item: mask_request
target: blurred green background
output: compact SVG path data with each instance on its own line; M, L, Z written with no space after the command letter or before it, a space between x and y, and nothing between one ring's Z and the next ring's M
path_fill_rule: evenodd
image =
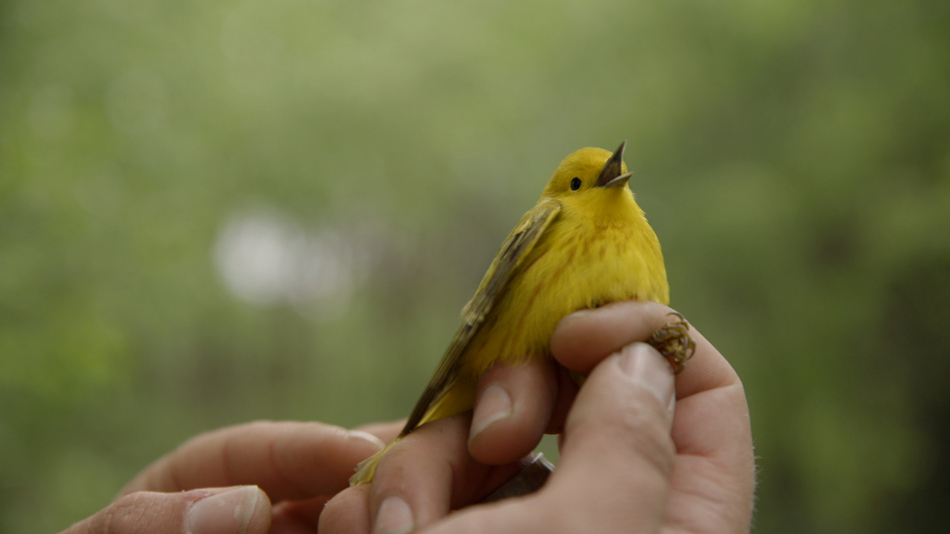
M920 532L941 530L950 522L950 388L946 387L950 357L950 3L937 1L835 0L620 2L253 1L9 0L0 3L0 532L55 532L103 507L137 470L195 433L257 418L319 420L348 426L406 416L454 331L459 312L508 230L533 203L561 157L582 146L613 147L628 138L627 162L636 173L631 183L664 245L674 305L728 356L748 388L760 472L755 530L770 533Z

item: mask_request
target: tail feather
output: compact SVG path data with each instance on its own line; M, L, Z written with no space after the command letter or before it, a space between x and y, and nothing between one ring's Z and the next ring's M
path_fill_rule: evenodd
M354 486L372 482L377 465L383 456L404 436L422 424L461 413L472 408L474 400L474 380L457 380L450 389L432 403L427 410L416 427L404 429L402 434L380 451L358 464L356 471L350 478L350 485Z
M402 438L398 438L373 455L359 463L354 474L350 477L349 482L351 486L354 486L372 482L376 468L383 455L397 442Z

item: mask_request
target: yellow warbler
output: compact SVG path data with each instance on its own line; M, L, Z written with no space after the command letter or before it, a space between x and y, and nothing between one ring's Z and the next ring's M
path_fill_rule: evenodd
M549 341L559 320L575 311L626 299L646 299L668 304L669 288L659 242L628 186L630 175L622 160L626 141L613 154L600 148L582 148L565 158L551 177L536 206L526 213L502 245L471 301L462 309L463 320L439 366L409 418L397 441L420 425L472 409L477 378L496 363L517 364L533 358L550 358ZM692 353L692 341L689 336L681 317L650 339L670 360L678 371ZM352 485L371 481L377 462L392 444L362 463L350 481Z

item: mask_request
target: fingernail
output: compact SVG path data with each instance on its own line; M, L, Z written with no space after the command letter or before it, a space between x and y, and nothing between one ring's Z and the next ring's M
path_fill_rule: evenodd
M582 309L573 312L566 317L583 317L593 313L593 309Z
M258 504L260 491L256 486L244 486L206 497L194 503L187 514L186 526L188 534L244 534L247 530L249 524Z
M365 440L370 442L379 449L385 448L385 443L374 435L364 431L354 430L349 430L349 436L355 438Z
M505 389L499 384L495 383L490 385L482 392L474 411L471 428L472 427L470 440L472 439L490 425L495 422L508 417L512 414L512 403L511 398Z
M412 512L407 503L401 498L397 496L389 496L383 500L377 513L376 521L373 530L373 534L405 534L411 532L414 527L414 520Z
M670 364L655 349L644 343L634 343L624 347L619 356L619 365L622 371L635 382L655 396L667 409L671 413L673 412L675 400L674 376Z

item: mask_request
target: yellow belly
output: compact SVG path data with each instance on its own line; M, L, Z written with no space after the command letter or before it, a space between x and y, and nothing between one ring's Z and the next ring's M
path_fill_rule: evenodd
M556 222L526 260L471 342L463 358L463 374L477 378L496 362L519 363L531 358L549 356L549 341L558 322L572 312L621 300L644 299L668 303L669 291L664 264L656 236L648 226L615 225L596 229L573 223L568 219Z

